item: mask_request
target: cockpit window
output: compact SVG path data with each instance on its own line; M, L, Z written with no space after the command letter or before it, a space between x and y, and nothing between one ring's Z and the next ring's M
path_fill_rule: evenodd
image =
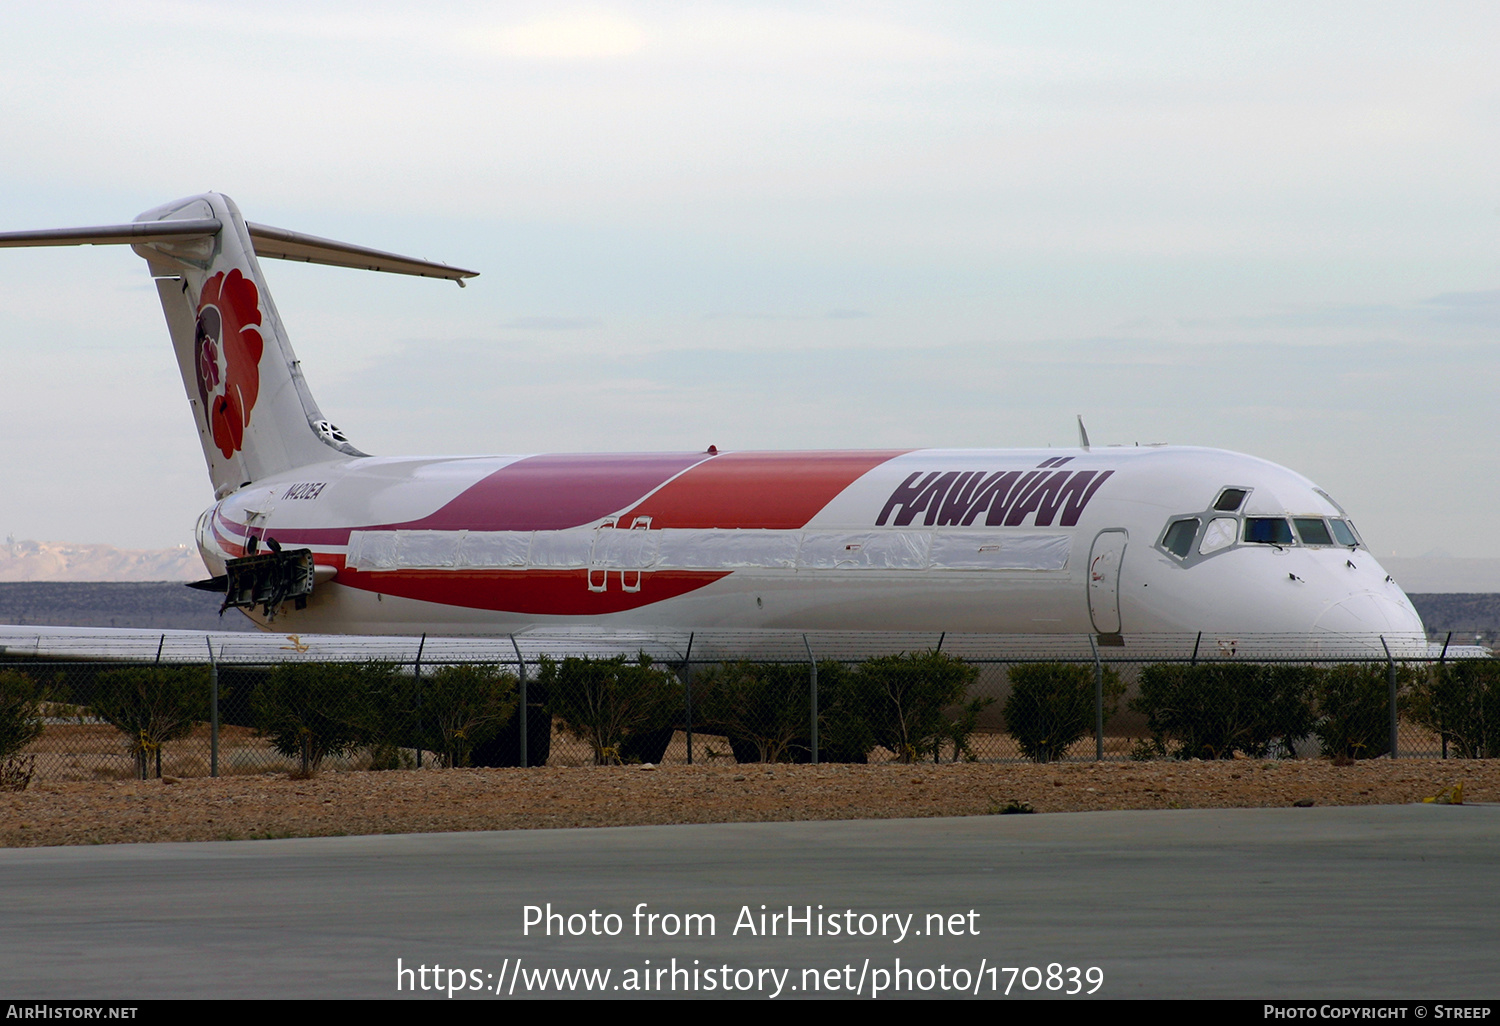
M1195 518L1176 520L1171 525L1164 536L1162 544L1170 552L1179 557L1185 557L1189 555L1199 526L1199 520Z
M1286 545L1293 545L1293 538L1290 524L1283 518L1251 517L1245 519L1244 542L1251 543Z
M1238 525L1237 519L1230 517L1218 517L1210 521L1199 548L1200 554L1206 555L1220 550L1233 544L1236 538Z
M1358 539L1347 522L1340 519L1332 519L1330 523L1333 535L1339 545L1354 547L1359 545Z
M1326 522L1320 518L1293 518L1297 533L1304 545L1313 546L1331 546L1335 543Z
M1213 509L1220 512L1232 512L1239 509L1247 494L1247 490L1242 488L1224 488L1214 504Z

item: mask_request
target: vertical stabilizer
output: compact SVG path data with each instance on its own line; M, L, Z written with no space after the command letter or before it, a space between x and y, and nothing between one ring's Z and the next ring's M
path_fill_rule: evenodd
M156 283L217 499L257 480L308 465L363 456L321 413L310 393L263 278L257 256L454 280L461 286L478 272L244 221L233 201L218 193L207 193L150 210L129 224L0 233L0 247L128 244L147 261Z
M309 464L362 456L322 414L306 386L290 342L264 282L247 225L232 200L219 194L206 194L149 211L136 219L138 223L217 220L220 230L208 236L188 236L136 243L134 249L150 263L216 494L218 498L261 478Z

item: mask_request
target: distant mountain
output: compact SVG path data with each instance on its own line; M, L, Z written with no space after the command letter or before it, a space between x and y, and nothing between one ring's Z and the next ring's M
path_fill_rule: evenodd
M1415 557L1378 557L1381 564L1407 593L1500 593L1500 558L1461 558L1434 554Z
M1447 593L1429 594L1413 593L1408 595L1420 615L1430 638L1441 642L1451 630L1454 644L1476 644L1493 645L1500 636L1500 594L1484 593Z
M196 550L188 546L159 550L126 550L103 544L21 541L10 538L0 548L0 582L116 582L189 581L204 578L208 575Z

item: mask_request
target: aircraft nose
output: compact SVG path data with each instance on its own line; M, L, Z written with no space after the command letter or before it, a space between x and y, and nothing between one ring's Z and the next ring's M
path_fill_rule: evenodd
M1409 602L1374 593L1367 592L1348 597L1329 607L1317 620L1315 625L1317 629L1337 633L1377 633L1387 635L1410 635L1425 636L1421 619Z

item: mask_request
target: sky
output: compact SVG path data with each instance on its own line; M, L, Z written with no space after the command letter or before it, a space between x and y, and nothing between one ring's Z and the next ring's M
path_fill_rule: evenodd
M0 231L115 223L183 195L227 192L253 221L476 269L471 286L267 260L262 267L318 403L364 452L393 454L777 448L1074 446L1080 413L1095 445L1170 442L1246 451L1301 471L1342 502L1377 554L1500 557L1500 456L1493 394L1500 377L1500 60L1500 6L1478 3L448 3L193 3L138 0L8 7L0 44ZM145 263L123 247L0 250L0 535L154 548L187 543L212 491Z

